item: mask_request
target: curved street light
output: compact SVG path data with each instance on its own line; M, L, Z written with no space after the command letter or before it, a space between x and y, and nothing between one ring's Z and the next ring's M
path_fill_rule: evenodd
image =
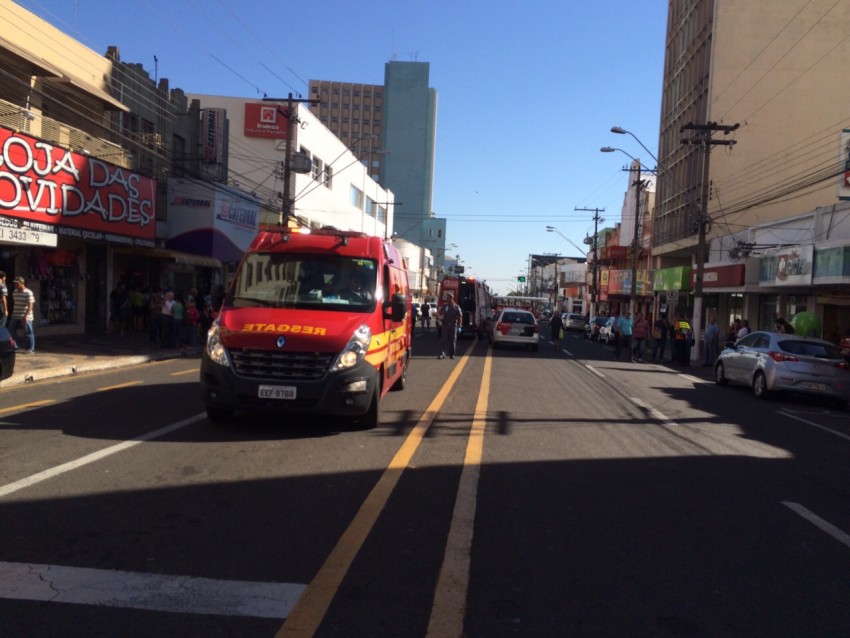
M622 149L607 146L600 149L601 152L610 152L619 151L631 158L637 165L637 178L635 182L635 205L634 236L631 244L632 252L631 278L629 310L633 319L635 316L637 292L637 269L638 255L640 247L639 223L640 219L640 192L644 186L641 180L641 161ZM611 132L619 132L626 133L628 132L618 127L613 127ZM634 171L633 167L625 170Z
M586 252L560 231L560 230L553 226L546 226L547 232L553 232L559 235L574 247L586 258Z
M707 196L701 205L694 201L686 189L677 182L671 171L667 170L665 174L677 187L681 189L682 193L695 209L698 215L698 234L697 253L695 259L695 269L694 302L693 315L691 326L693 338L697 344L701 344L701 333L703 282L705 262L706 232L705 227L709 221L707 213ZM612 126L610 131L617 134L626 134L634 138L647 153L659 164L658 160L635 134L619 126ZM699 356L699 347L692 348L692 357L695 361Z
M638 137L629 131L618 126L614 126L610 129L612 133L621 134L627 134L634 138L640 145L653 159L656 163L656 165L659 163L656 157L642 142Z

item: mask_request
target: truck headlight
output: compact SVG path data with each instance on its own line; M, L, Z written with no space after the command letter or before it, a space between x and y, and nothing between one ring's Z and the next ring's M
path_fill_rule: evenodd
M330 371L338 371L350 368L358 364L364 359L371 341L371 331L367 324L362 324L354 333L342 351L337 357Z
M221 342L219 332L219 324L216 319L213 323L207 334L207 339L205 347L206 354L212 362L223 366L230 367L230 362L226 350Z

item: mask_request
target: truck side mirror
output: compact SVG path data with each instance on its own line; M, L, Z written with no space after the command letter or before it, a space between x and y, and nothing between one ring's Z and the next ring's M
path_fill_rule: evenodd
M389 319L394 322L402 322L407 311L407 301L405 296L398 293L396 293L391 296L391 300L384 305L384 312L385 318Z

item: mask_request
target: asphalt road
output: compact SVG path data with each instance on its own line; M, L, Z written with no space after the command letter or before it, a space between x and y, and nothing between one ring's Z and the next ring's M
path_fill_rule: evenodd
M570 336L559 352L543 341L539 352L489 348L485 342L460 341L456 360L438 360L434 335L417 335L407 389L384 399L380 427L370 430L315 419L289 423L243 415L225 427L206 422L197 386L197 360L186 358L0 390L0 635L9 636L632 636L849 635L850 512L847 487L850 464L850 414L791 397L760 403L744 388L718 387L688 370L614 360L613 349Z

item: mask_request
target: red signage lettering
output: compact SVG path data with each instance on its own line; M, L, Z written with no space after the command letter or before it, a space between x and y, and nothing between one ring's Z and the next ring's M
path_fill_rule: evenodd
M156 184L154 180L86 155L76 153L37 139L0 127L0 213L30 221L152 240L155 236L155 218Z

